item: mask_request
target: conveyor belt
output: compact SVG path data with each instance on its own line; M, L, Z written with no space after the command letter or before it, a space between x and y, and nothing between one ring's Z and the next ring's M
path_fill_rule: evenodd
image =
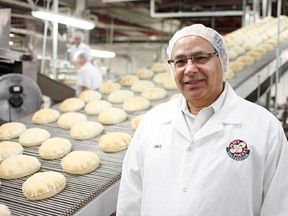
M130 127L130 120L137 115L141 114L141 112L137 113L129 113L128 118L125 122L111 126L104 126L104 133L90 140L80 141L73 140L69 135L69 131L59 128L56 123L52 123L44 125L36 125L31 122L32 115L27 116L19 120L25 124L28 128L35 127L39 127L47 130L51 133L52 137L61 137L69 139L73 146L73 150L86 150L96 152L100 158L100 166L93 172L82 176L74 175L63 172L60 163L60 159L50 161L41 159L38 154L38 147L24 148L24 154L37 157L42 164L41 171L46 171L53 170L61 173L67 178L67 186L62 192L51 198L45 200L35 201L28 200L23 196L21 188L23 183L28 177L24 177L16 180L1 180L2 184L0 187L0 203L6 204L12 212L12 216L32 216L47 215L51 216L56 215L73 215L80 209L86 207L84 206L104 191L109 189L110 186L120 179L122 162L126 151L115 153L103 153L98 147L98 139L105 133L115 131L122 131L133 135L134 131ZM259 71L259 69L264 67L276 57L272 52L266 56L250 68L246 68L243 72L237 74L234 78L229 81L233 87L237 89L247 82L251 76ZM97 121L97 116L87 116L88 120ZM166 101L169 97L165 99L151 103L154 105ZM169 91L170 96L178 91ZM59 103L52 108L58 109ZM119 105L112 105L115 107L122 107ZM257 84L254 83L254 88L257 88ZM81 112L84 113L83 109Z

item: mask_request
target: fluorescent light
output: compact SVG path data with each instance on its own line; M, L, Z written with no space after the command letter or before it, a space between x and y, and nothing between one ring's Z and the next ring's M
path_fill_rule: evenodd
M107 51L92 49L90 51L91 56L95 57L106 58L114 58L116 56L115 52Z
M36 17L37 18L59 23L84 29L89 30L93 29L95 26L94 22L87 20L82 19L60 14L42 10L40 11L32 11L32 16Z

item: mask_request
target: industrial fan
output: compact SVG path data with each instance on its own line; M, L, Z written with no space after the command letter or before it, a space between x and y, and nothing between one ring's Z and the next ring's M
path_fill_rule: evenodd
M0 76L0 123L2 123L14 121L20 118L30 114L36 111L41 108L42 100L42 94L40 89L34 80L27 76L21 74L11 73Z

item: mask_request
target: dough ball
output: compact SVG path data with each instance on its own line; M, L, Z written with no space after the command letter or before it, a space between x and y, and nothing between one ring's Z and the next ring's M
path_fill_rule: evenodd
M100 123L91 121L81 121L83 122L79 122L73 125L70 130L70 135L73 139L78 140L84 140L91 139L102 133L104 128L103 127Z
M46 172L42 172L36 173L29 177L22 185L22 190L23 194L27 199L32 200L41 200L49 198L54 196L59 193L65 188L66 184L66 179L64 175L58 172L52 171L48 171Z
M1 142L0 143L0 165L2 161L10 157L15 155L19 155L23 153L23 148L18 142L5 141Z
M133 96L135 97L128 98L123 104L123 109L127 112L133 112L142 111L148 109L150 106L150 101L147 99L140 96Z
M70 130L73 125L77 123L82 121L86 121L87 119L86 115L81 113L75 112L67 112L62 114L57 121L58 126L63 129Z
M107 108L111 108L112 106L113 105L109 102L104 100L95 100L93 101L92 101L87 104L86 104L85 108L85 112L89 115L97 115L101 112Z
M121 85L119 83L111 82L106 82L104 83L100 86L99 91L103 94L109 94L114 91L117 90L121 89Z
M69 153L71 150L72 146L69 140L65 138L55 137L48 139L42 143L40 147L39 148L39 154L41 158L49 160L57 159L62 157Z
M7 179L15 179L30 175L38 171L41 167L41 165L39 161L36 157L25 155L15 155L13 156L8 158L3 161L0 165L0 178Z
M19 142L22 146L26 147L30 147L40 145L42 142L51 137L51 134L47 130L39 128L29 128L21 134L19 138Z
M151 87L153 87L156 85L151 81L145 80L141 80L137 82L136 82L131 86L131 90L134 92L138 92L138 93L142 92L147 89Z
M121 78L120 83L122 85L128 87L135 83L135 82L139 81L139 78L135 75L125 75L125 76Z
M74 112L79 111L84 108L85 104L86 103L82 100L78 98L69 98L67 99L66 99L61 103L59 107L60 111L65 112Z
M130 125L131 129L136 130L138 126L144 115L145 114L142 114L138 115L136 117L132 118L131 122L130 120Z
M10 140L18 137L26 130L26 126L22 123L18 122L7 122L9 123L5 123L0 126L0 140Z
M131 136L129 134L122 132L111 132L109 133L104 135L100 137L99 142L99 146L102 151L107 152L118 152L127 149L129 144L131 140Z
M122 109L118 108L115 108L111 107L113 108L108 108L104 110L99 114L98 118L99 122L105 125L112 125L120 123L126 120L128 116L126 112Z
M134 92L133 92L129 90L117 90L111 93L110 94L107 99L108 99L108 101L112 103L119 104L123 103L125 100L133 96L134 96Z
M82 92L81 92L79 96L77 97L82 100L86 103L87 103L94 100L100 100L102 98L102 94L99 92L95 90L86 90Z
M32 117L32 122L36 124L46 124L54 122L59 118L60 114L60 112L54 109L50 108L43 108L34 113L34 115Z
M154 74L152 70L146 69L141 69L137 71L136 72L136 76L140 79L148 79L152 78Z
M100 160L98 156L95 152L83 151L72 151L61 160L61 166L64 171L68 173L82 175L89 173L93 171L99 166L100 162Z
M159 100L165 98L167 95L167 93L165 89L158 87L151 87L151 88L144 90L141 95L142 97L152 101L157 100Z

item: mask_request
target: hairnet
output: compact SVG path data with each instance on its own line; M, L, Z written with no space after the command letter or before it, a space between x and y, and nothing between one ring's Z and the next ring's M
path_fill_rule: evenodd
M83 42L84 38L84 33L80 31L75 31L73 35L73 38L80 38Z
M219 57L224 75L227 71L228 63L229 61L226 48L224 41L224 38L216 31L201 24L193 24L193 25L185 27L175 33L171 39L170 39L168 47L166 51L167 55L170 60L172 56L172 50L174 46L179 39L183 37L190 36L199 36L205 39L211 43L219 55Z

